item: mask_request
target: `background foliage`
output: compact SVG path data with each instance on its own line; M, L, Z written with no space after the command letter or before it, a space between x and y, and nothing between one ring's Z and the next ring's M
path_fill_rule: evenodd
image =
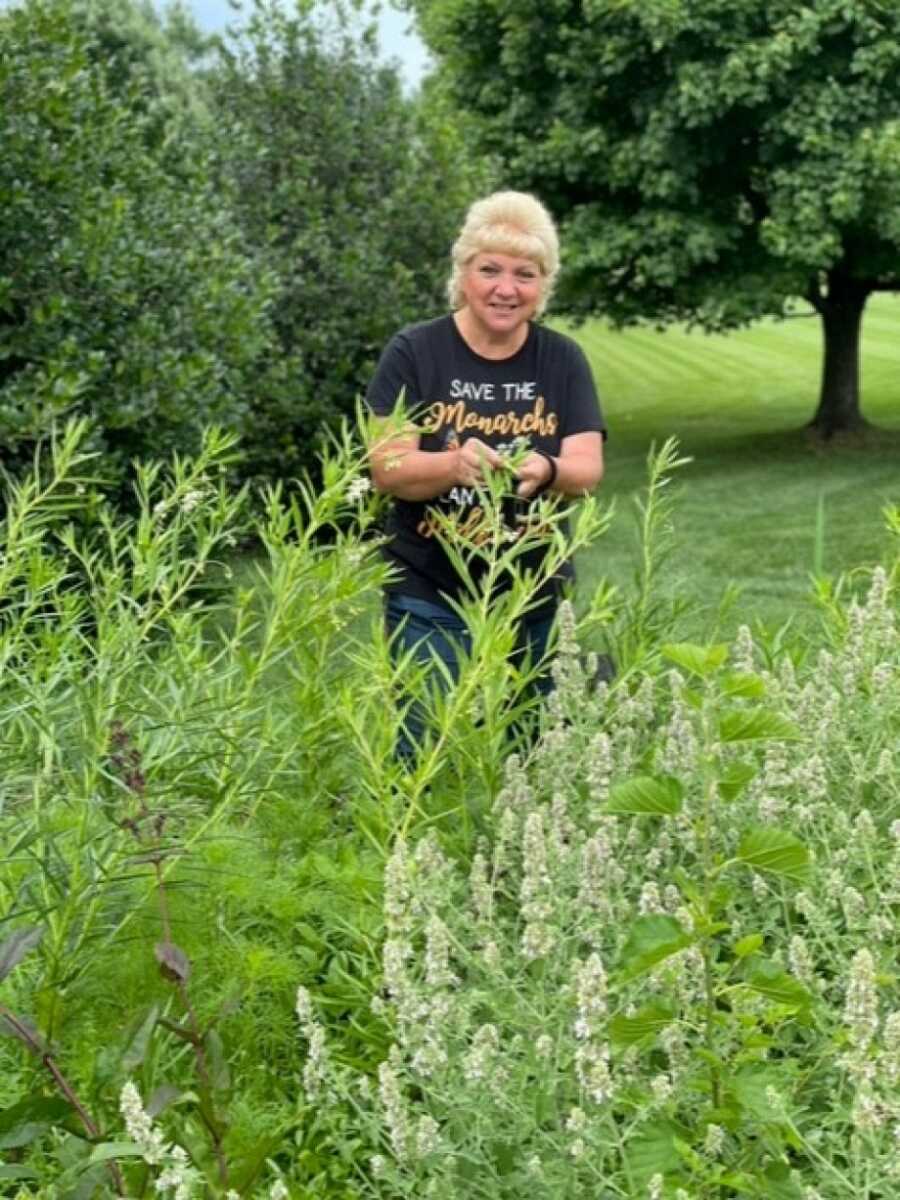
M352 411L382 346L394 329L440 310L448 248L462 208L482 175L438 100L419 104L403 95L395 69L379 64L371 37L339 9L329 22L312 6L291 17L276 5L256 5L239 29L224 39L204 40L178 12L162 23L151 9L113 0L90 0L74 6L51 0L29 0L0 14L0 118L5 155L0 170L0 432L7 466L21 466L53 417L65 412L91 414L104 473L120 480L131 457L198 449L201 429L215 420L242 438L243 472L274 479L313 465L322 433Z
M537 191L565 223L566 264L559 301L572 314L604 313L620 320L690 321L721 330L785 309L802 296L821 314L826 339L822 394L814 421L824 434L859 425L857 358L859 319L871 292L900 287L900 16L896 4L826 1L604 0L513 3L509 0L409 0L456 103L479 118L482 145L501 158L509 183Z
M118 479L131 455L198 447L202 427L215 419L236 429L244 426L255 363L269 341L267 311L274 286L239 245L226 194L212 186L208 158L196 141L183 145L177 176L167 170L158 148L157 114L147 108L143 90L128 76L113 84L103 60L103 42L67 4L41 0L0 13L0 118L4 151L0 168L0 436L7 467L23 463L54 417L65 412L91 413L95 444L104 450L103 473Z
M236 192L235 210L245 245L253 248L260 269L275 276L278 286L272 314L275 339L258 384L248 451L253 469L263 475L290 473L314 461L314 431L334 425L339 415L350 415L384 344L399 326L442 312L449 247L466 203L485 174L469 157L448 114L439 103L419 104L404 97L397 71L380 63L373 37L360 37L357 26L341 20L340 10L318 23L259 5L244 26L241 38L227 44L205 79L210 104L217 117L210 127L221 176Z

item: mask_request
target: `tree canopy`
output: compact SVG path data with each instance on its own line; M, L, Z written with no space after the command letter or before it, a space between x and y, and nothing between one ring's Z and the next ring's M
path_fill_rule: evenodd
M205 78L215 122L209 131L222 178L235 193L235 213L261 267L279 281L272 316L276 337L268 365L259 382L256 426L246 443L251 467L259 474L290 474L314 461L316 431L353 412L385 342L399 327L441 311L452 238L480 172L437 100L427 105L404 96L397 70L380 62L374 41L338 13L328 22L260 5L236 37L228 41Z
M875 290L900 290L900 6L880 0L565 0L408 0L459 104L479 115L484 146L502 158L510 184L537 191L564 220L566 267L559 303L574 314L604 313L616 320L688 320L713 330L733 327L766 314L784 314L797 297L804 297L823 318L825 353L820 404L813 422L825 435L862 423L858 399L858 334L865 298Z
M214 422L238 432L246 475L289 479L315 464L323 430L352 412L386 338L401 325L432 315L441 304L449 245L479 172L436 96L425 104L404 95L395 68L383 65L357 14L323 21L324 5L304 4L292 15L276 1L259 0L228 35L210 42L199 35L182 9L162 19L142 0L24 0L0 11L0 451L0 464L16 471L60 414L88 414L107 480L122 482L133 458L198 449L202 428Z
M198 142L184 140L177 176L167 169L158 151L158 115L127 76L112 84L96 31L62 0L37 0L0 13L0 270L0 441L3 464L15 469L59 415L79 412L93 417L94 447L104 453L107 479L121 479L132 456L198 448L203 427L213 422L242 429L256 363L268 338L266 310L275 285L258 270L239 239L226 194L213 186L208 159Z

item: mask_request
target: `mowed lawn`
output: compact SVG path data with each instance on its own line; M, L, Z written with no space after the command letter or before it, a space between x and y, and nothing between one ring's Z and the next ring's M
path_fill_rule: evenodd
M880 511L889 500L900 504L900 297L878 296L867 307L863 337L862 408L873 427L862 436L818 444L802 429L816 410L821 362L821 334L817 317L797 317L781 322L766 322L724 337L699 332L636 330L616 332L597 321L575 328L559 323L577 338L592 362L610 431L603 496L616 502L616 515L610 534L579 563L580 597L585 602L601 577L626 585L636 569L634 498L644 484L648 447L674 434L692 463L678 472L674 495L676 548L668 564L671 589L691 605L682 634L695 637L730 635L741 621L775 628L790 618L802 628L812 618L810 575L818 567L829 577L881 559L891 550ZM741 586L740 599L716 630L716 609L729 581Z

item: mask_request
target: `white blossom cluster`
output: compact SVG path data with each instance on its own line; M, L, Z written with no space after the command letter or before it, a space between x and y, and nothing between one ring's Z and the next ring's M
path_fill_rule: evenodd
M138 1148L147 1165L162 1167L155 1180L155 1189L158 1194L172 1193L172 1200L190 1200L200 1179L183 1147L167 1142L162 1132L145 1110L139 1091L132 1082L128 1080L120 1092L119 1105L128 1135Z
M543 1114L512 1152L521 1188L547 1189L576 1174L587 1195L619 1160L618 1138L635 1104L693 1130L692 1149L708 1169L738 1169L744 1129L696 1113L697 1078L708 1081L711 1057L702 1038L709 975L720 996L713 1035L717 1054L741 1054L737 1078L764 1080L765 1114L755 1101L741 1117L753 1135L768 1121L793 1123L805 1100L760 1031L779 1021L790 1046L791 1004L779 994L801 984L816 1020L803 1026L807 1040L825 1031L816 1070L845 1084L834 1088L835 1107L809 1137L817 1152L850 1134L869 1139L886 1178L900 1168L895 1129L900 1127L900 1005L889 981L898 946L891 906L900 894L900 823L884 815L896 812L895 756L881 739L871 750L859 714L873 695L884 705L897 695L899 652L884 581L876 578L865 601L848 613L848 632L815 661L776 660L742 628L725 671L738 691L707 705L703 684L675 669L654 678L592 687L569 611L563 614L554 699L544 712L540 735L527 753L509 755L480 837L459 867L445 859L433 837L413 852L398 839L384 873L383 1009L396 1041L379 1075L380 1152L371 1163L373 1178L404 1178L408 1195L456 1195L452 1163L478 1156L479 1139L501 1141L532 1111ZM762 854L751 866L738 860L747 829L759 836L788 833L808 846L812 868L803 880L783 877ZM673 775L682 785L677 815L610 813L630 779ZM717 724L720 711L770 711L802 728L803 741L762 738L731 745ZM674 924L696 941L632 976L621 969L636 930L672 929ZM699 875L703 853L712 863L715 932L708 934ZM649 1196L691 1195L661 1174L642 1184ZM734 947L759 930L760 946L739 960ZM798 1186L815 1183L796 1148ZM463 1123L447 1119L446 1097L466 1115ZM715 952L704 958L703 937Z

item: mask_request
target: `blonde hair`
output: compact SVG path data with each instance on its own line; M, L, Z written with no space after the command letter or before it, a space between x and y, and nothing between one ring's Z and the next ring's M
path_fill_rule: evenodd
M516 191L499 191L475 202L470 206L459 234L452 248L452 268L447 288L451 309L455 311L465 304L462 286L463 271L478 253L493 252L532 260L539 268L542 278L542 294L537 310L538 316L543 312L550 297L559 269L559 242L555 223L544 205L534 195Z

